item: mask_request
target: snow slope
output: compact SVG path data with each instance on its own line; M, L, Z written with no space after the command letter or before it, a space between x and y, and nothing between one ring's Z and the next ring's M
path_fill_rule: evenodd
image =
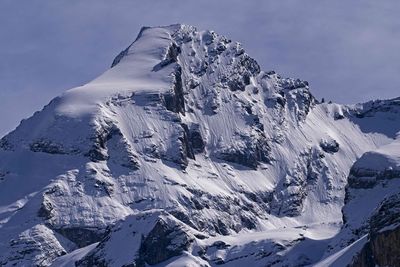
M294 266L312 264L354 241L350 234L342 234L342 210L345 204L347 178L354 162L362 165L366 156L371 154L385 158L390 166L399 157L390 150L400 126L399 99L348 106L318 102L312 95L306 81L282 78L274 72L262 72L256 61L246 54L241 45L211 31L200 31L188 25L172 25L165 27L143 28L134 43L116 57L111 68L99 77L86 85L69 90L28 119L0 141L0 263L6 266L35 264L41 266L69 264L121 266L125 264L171 266L212 266L223 263L227 266L255 265ZM382 120L394 122L384 129L381 124ZM378 199L387 191L377 190ZM368 215L363 214L356 222L366 219Z
M346 247L314 265L312 266L317 267L327 267L325 266L336 267L347 266L351 263L353 258L362 248L365 244L367 240L367 235L365 235L356 241L352 244Z

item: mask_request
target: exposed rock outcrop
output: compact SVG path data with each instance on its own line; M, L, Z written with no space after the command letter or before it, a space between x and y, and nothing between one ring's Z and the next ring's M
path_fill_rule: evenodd
M356 256L351 265L353 267L364 267L387 266L396 267L400 266L400 194L396 194L384 200L371 218L369 225L370 228L368 241L359 254Z

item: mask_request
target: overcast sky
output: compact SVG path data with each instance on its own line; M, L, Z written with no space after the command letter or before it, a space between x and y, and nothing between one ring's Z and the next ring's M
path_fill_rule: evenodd
M284 76L304 79L310 82L312 91L316 97L343 103L353 103L374 99L400 96L400 0L371 1L361 0L326 1L322 0L286 0L272 1L230 0L194 1L188 0L132 1L123 0L113 1L98 0L88 1L61 0L35 1L0 0L0 136L13 129L22 119L27 117L67 89L84 84L97 76L107 69L116 55L133 41L142 25L165 25L177 23L191 24L200 29L211 29L243 44L247 52L258 61L264 70L275 70Z

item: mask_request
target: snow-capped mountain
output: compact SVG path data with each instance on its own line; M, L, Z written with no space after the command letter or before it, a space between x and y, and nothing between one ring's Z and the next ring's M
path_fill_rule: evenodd
M400 141L396 139L400 129L400 98L349 106L330 103L321 103L314 98L306 81L284 78L272 71L264 72L239 44L211 31L200 31L188 25L173 25L165 27L143 28L134 42L116 57L110 69L86 85L69 90L26 120L0 141L0 266L234 266L313 266L368 266L363 264L391 264L397 261L390 255L382 255L381 244L391 239L394 256L398 252L400 175Z

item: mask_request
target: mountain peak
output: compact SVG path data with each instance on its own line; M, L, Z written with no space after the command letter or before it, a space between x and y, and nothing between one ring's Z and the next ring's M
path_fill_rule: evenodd
M366 105L365 109L334 104L318 103L309 91L309 83L297 79L283 78L274 72L264 72L255 60L246 53L241 45L211 31L199 31L191 26L177 24L172 26L143 28L134 42L116 57L110 69L86 85L69 90L19 125L15 130L0 140L0 265L39 265L110 266L160 264L207 266L224 263L228 266L248 265L267 266L274 264L285 266L313 264L321 258L358 238L373 206L364 207L362 212L352 214L353 207L368 194L356 187L369 177L351 176L353 187L346 191L348 175L355 161L368 151L378 151L364 156L366 164L379 152L378 148L391 143L400 123L397 102ZM376 180L368 188L386 184L376 189L373 200L376 205L396 186L398 172L392 172L386 177L375 171ZM398 146L388 146L384 151L388 153ZM347 226L342 229L342 218L346 218ZM382 125L390 123L391 127L383 131ZM316 252L306 248L322 247ZM385 154L381 159L392 159Z
M168 39L173 42L172 34L176 33L184 28L191 28L195 31L194 27L180 24L174 24L167 26L152 26L154 27L147 26L143 26L140 31L134 42L124 50L113 60L112 67L119 63L122 58L127 55L131 47L135 45L136 42L143 42L145 45L151 43L155 43L161 46L162 49L163 43L158 42L159 39ZM142 38L147 40L141 40Z
M256 77L261 71L256 61L247 55L241 45L211 31L197 31L195 27L186 25L176 24L171 26L159 27L143 27L136 40L115 58L111 68L102 75L88 84L68 91L62 96L61 103L57 110L61 113L76 116L95 112L97 106L107 99L119 94L125 95L144 91L161 92L170 90L178 68L181 73L185 88L196 87L201 79L208 79L211 83L220 87L228 87L235 91L243 91L247 85L252 84L251 79Z

